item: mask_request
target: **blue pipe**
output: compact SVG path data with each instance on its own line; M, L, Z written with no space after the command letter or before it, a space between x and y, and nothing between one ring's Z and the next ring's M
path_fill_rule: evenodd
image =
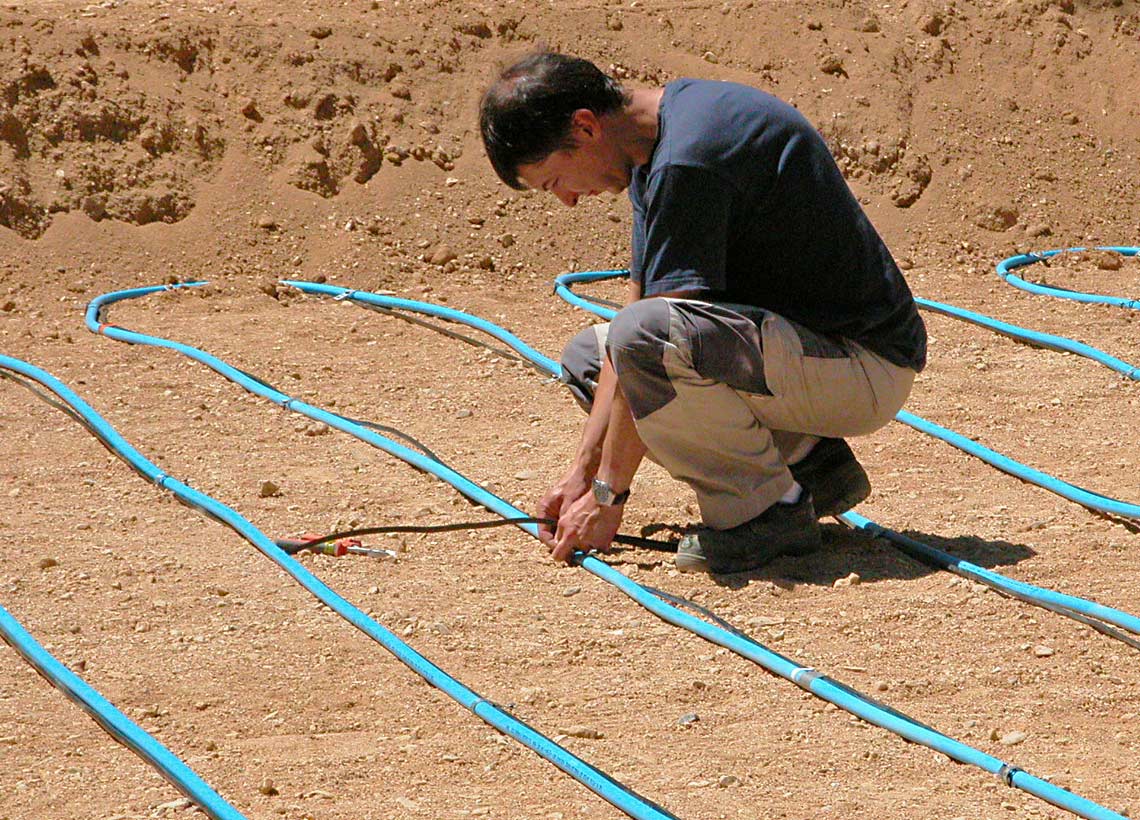
M1044 261L1059 254L1070 252L1075 253L1088 249L1077 247L1017 255L1006 259L997 265L996 271L1006 282L1027 292L1086 303L1105 304L1134 309L1140 309L1140 299L1132 299L1096 294L1090 294L1028 282L1012 272L1016 268ZM1119 253L1126 256L1135 256L1140 252L1140 248L1125 246L1105 246L1094 249Z
M76 394L48 373L18 360L0 354L0 365L32 378L49 389L82 417L108 446L125 461L182 501L232 528L324 604L380 644L419 675L489 724L533 750L629 816L649 820L676 820L674 815L648 801L485 699L449 675L330 588L298 562L277 547L273 541L233 509L165 474L127 442L93 409ZM152 345L149 337L117 329L123 340ZM122 299L166 289L155 287L114 294ZM111 326L97 325L105 333L116 332ZM176 349L183 346L168 341L167 346ZM88 317L97 317L98 309L88 312Z
M696 618L666 603L648 590L625 577L596 557L578 552L573 557L584 569L616 586L659 617L733 651L770 671L796 683L806 690L871 722L964 763L970 763L999 776L1010 785L1090 820L1121 820L1121 816L1086 799L1058 787L932 729L888 707L884 707L844 685L768 650L755 641ZM478 494L469 493L471 484L452 469L389 441L381 448L397 456L401 450L417 458L412 463L450 483L465 494L505 517L522 516L522 511L480 488ZM293 286L304 291L359 299L360 293L332 286L293 282ZM369 441L384 438L338 416L331 416L339 422L338 428ZM369 293L369 304L391 308L393 300L401 302L404 309L416 310L419 303ZM88 311L88 326L99 316L101 306L125 297L114 293L97 298ZM450 319L472 325L485 322L457 311L430 306L435 311L447 312ZM242 378L242 385L262 395L266 386L229 367ZM210 360L223 364L210 355L188 347L195 359L221 372ZM295 400L288 400L281 405L309 415L316 409ZM144 335L117 329L135 341L147 343ZM165 342L164 347L185 348L177 343ZM522 528L536 536L533 524ZM310 415L321 420L332 414ZM453 483L453 477L459 477L464 484ZM99 332L109 332L101 325Z
M4 607L0 605L0 636L53 686L81 708L111 736L154 768L183 794L193 801L213 820L244 820L244 816L217 794L192 770L169 750L128 718L94 689L45 650L34 638ZM38 380L31 365L0 355L0 366L17 368L10 363L17 363L22 374Z

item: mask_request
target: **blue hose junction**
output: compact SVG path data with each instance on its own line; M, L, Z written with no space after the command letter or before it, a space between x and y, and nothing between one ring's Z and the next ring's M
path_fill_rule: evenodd
M671 605L594 556L578 552L573 559L586 570L612 584L659 617L746 658L863 719L963 763L971 764L1000 777L1006 783L1084 818L1120 818L1121 815L952 738L871 699L813 669L774 652L744 634L697 618ZM196 348L103 323L103 309L115 302L180 286L161 286L104 294L89 304L86 320L91 330L124 342L172 348L208 366L253 393L368 442L452 484L460 493L505 517L522 516L521 511L467 479L440 462L406 448L354 422L295 399ZM304 292L354 301L361 305L388 310L410 310L487 331L554 376L561 370L556 362L538 354L505 331L477 317L449 308L321 284L289 280L282 282ZM1138 626L1135 618L1119 612L1124 628ZM612 271L574 276L604 278L620 275ZM519 525L531 535L537 535L534 525Z
M0 367L16 372L46 387L83 421L107 447L155 485L170 492L188 506L233 529L324 604L381 645L427 681L492 726L531 749L630 817L648 820L675 820L675 816L639 795L460 683L334 591L233 509L164 473L118 434L93 408L56 378L27 363L0 354ZM39 670L42 663L62 680L73 690L95 698L99 708L97 720L115 737L143 756L200 805L212 812L209 816L229 820L242 817L217 797L197 776L70 673L42 650L28 659ZM11 629L21 653L27 658L30 637L12 618L0 619L0 626ZM131 292L135 297L164 288L139 288Z

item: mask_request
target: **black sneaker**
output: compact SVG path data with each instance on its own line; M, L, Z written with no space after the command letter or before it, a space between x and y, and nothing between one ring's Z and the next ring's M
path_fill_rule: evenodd
M849 510L867 498L872 490L867 474L844 439L840 438L822 438L804 459L789 468L794 478L812 497L816 513L820 518L836 516Z
M701 527L696 532L681 539L675 562L677 569L686 572L705 572L723 574L748 571L757 568L782 555L799 555L817 551L821 546L820 529L810 494L804 490L799 501L793 504L776 503L755 518L731 529L719 530Z

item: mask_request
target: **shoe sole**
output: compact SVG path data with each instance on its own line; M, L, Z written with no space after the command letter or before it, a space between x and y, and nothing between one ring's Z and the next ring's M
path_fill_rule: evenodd
M753 571L782 556L799 556L811 554L820 551L822 545L812 544L803 545L791 545L769 556L764 557L754 565L745 567L711 568L707 557L678 552L675 561L675 566L678 571L686 573L698 573L722 575L733 574Z

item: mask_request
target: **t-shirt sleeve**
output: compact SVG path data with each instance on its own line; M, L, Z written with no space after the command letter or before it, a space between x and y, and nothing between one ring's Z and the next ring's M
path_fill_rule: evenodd
M640 264L635 264L644 297L671 291L696 289L722 292L726 287L726 262L730 212L735 193L732 187L718 175L702 168L680 165L670 165L655 172L649 181L646 192L643 236L638 237Z

